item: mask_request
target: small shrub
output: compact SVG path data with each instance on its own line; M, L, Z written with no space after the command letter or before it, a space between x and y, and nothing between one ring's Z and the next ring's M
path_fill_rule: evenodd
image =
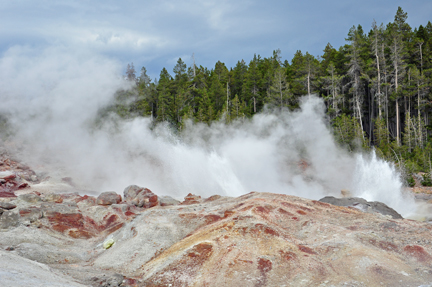
M415 185L415 180L412 175L409 175L406 179L406 181L409 187L414 187Z
M429 174L424 174L423 176L423 180L421 182L422 185L425 186L432 186L432 180Z

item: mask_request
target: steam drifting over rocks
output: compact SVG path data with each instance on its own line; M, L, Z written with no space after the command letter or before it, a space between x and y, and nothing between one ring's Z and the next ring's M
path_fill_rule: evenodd
M132 185L125 188L122 196L114 192L103 192L96 197L73 192L75 187L71 185L61 193L40 193L35 190L40 184L31 183L28 187L21 189L17 197L0 197L1 214L0 219L0 254L2 258L2 282L10 286L18 285L95 286L199 286L283 286L317 286L321 284L365 286L378 286L382 283L389 286L415 286L432 281L432 270L428 264L432 250L430 235L432 228L429 224L395 217L384 204L346 198L333 203L352 206L344 207L288 195L252 192L239 197L213 196L207 198L189 193L182 202L166 196L160 197L147 188ZM385 207L384 214L359 209L355 202L381 210ZM64 187L63 181L57 181L57 185ZM17 170L11 169L9 174L16 174ZM11 175L7 180L19 180ZM31 280L24 274L31 274Z

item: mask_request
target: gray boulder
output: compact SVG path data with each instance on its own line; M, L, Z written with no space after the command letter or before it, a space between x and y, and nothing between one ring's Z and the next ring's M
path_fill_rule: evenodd
M159 197L152 192L152 191L147 188L140 187L135 185L132 185L127 187L124 191L124 200L128 203L130 203L138 207L149 208L160 205L159 198Z
M15 227L19 225L19 220L20 216L17 212L11 211L4 211L0 217L0 229L7 229L11 227Z
M179 203L181 202L175 199L170 196L163 196L159 197L160 206L169 206L181 204Z
M122 200L121 195L118 194L114 192L102 192L97 198L96 203L99 205L108 205L117 204L121 202Z
M336 198L332 196L326 196L318 201L323 202L338 206L353 207L358 209L364 212L371 213L378 213L391 216L394 219L402 219L403 217L396 211L385 204L381 202L376 201L370 202L362 198L355 197L343 198Z
M137 197L137 196L140 192L144 191L144 188L136 185L131 185L127 187L126 187L124 191L124 200L126 201L130 201Z
M30 203L34 204L42 201L41 197L35 194L23 194L18 196L18 199L28 203Z
M0 202L0 208L6 210L10 210L16 208L16 205L8 202Z

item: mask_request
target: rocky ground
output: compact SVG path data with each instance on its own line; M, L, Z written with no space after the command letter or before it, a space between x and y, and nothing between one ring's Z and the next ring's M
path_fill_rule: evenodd
M385 206L356 199L327 203L292 196L268 193L251 193L236 198L216 196L204 198L190 194L181 202L169 197L162 197L143 187L129 186L122 193L106 192L96 196L86 195L75 187L72 179L64 178L56 181L45 174L40 174L3 154L0 161L0 286L417 286L432 286L432 224L402 218Z

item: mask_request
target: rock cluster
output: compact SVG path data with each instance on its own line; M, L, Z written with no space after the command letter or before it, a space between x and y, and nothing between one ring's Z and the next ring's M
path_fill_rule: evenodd
M15 173L8 171L0 171L0 196L3 197L16 197L14 191L19 190L17 189L22 189L28 186L28 184L24 182L20 182L17 178L17 176Z
M419 286L432 282L432 241L430 237L432 226L426 223L403 219L394 219L390 216L377 213L366 213L354 207L346 207L285 195L266 193L252 193L236 198L216 196L205 199L189 194L182 203L163 207L160 198L152 199L155 195L149 189L129 185L124 192L123 201L118 202L118 197L111 193L101 194L98 198L76 194L43 195L29 194L1 203L8 208L0 218L2 228L0 246L14 256L18 255L51 267L66 280L86 286L330 286L408 286Z
M125 201L122 201L122 196L114 192L103 192L97 197L90 196L86 195L82 196L77 193L51 194L42 194L34 193L23 194L4 202L5 196L0 203L0 228L5 229L23 224L27 226L33 226L63 233L63 234L73 238L88 238L100 235L102 233L110 233L122 227L125 221L130 220L145 209L161 205L167 206L179 203L172 198L166 197L159 201L159 197L146 188L142 188L137 186L130 186L125 189L124 194Z
M14 191L28 187L29 183L37 183L39 180L35 172L26 165L18 162L19 161L12 160L8 154L3 151L0 155L0 197L16 197Z
M112 192L104 192L95 197L74 192L54 193L40 193L28 188L27 193L12 197L0 196L0 285L11 286L246 286L425 286L432 283L432 224L404 219L388 206L355 198L311 200L286 195L254 192L235 198L216 195L208 198L187 194L182 203L170 197L158 196L147 188L131 185L124 189L123 195ZM3 181L17 180L17 172L10 170L15 175L3 173Z

